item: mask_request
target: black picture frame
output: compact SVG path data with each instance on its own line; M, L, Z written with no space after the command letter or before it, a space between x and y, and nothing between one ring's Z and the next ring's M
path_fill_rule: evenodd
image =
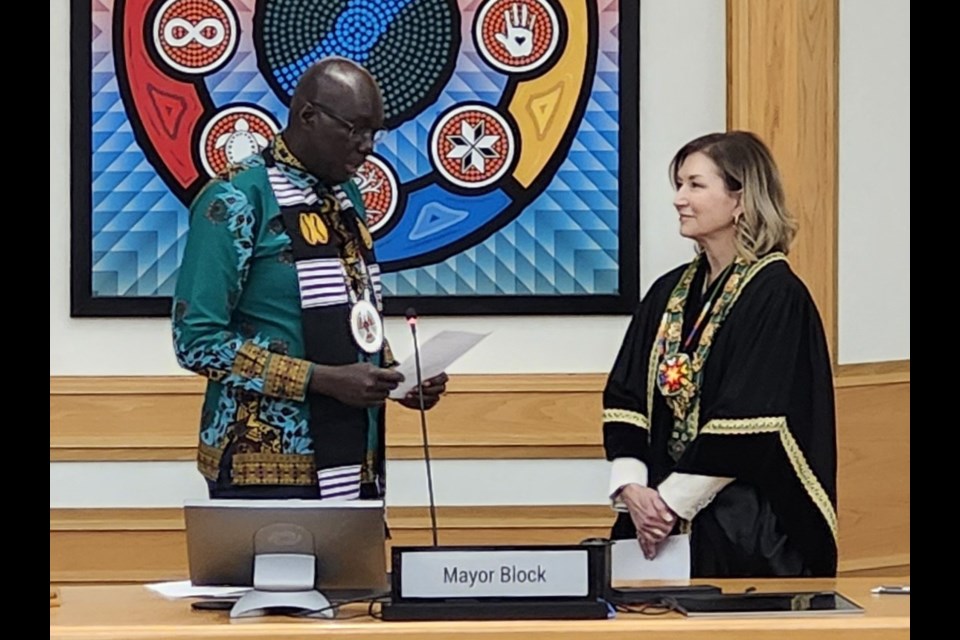
M619 148L618 293L609 295L389 296L384 299L384 313L389 316L402 316L407 308L414 306L420 314L457 316L470 315L580 315L629 314L635 309L639 294L639 3L621 1L619 29ZM162 317L170 315L171 297L96 296L93 292L91 125L91 0L71 0L70 123L71 172L70 253L71 266L70 317ZM598 20L595 5L589 19ZM578 105L578 118L586 105Z

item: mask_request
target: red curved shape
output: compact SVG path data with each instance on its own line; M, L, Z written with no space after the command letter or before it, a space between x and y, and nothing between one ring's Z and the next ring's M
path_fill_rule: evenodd
M144 37L147 13L152 0L125 0L122 28L124 54L121 63L124 68L131 99L144 131L155 153L174 179L185 189L199 177L199 169L194 165L191 144L194 131L204 111L202 103L195 84L174 79L158 68L150 57Z

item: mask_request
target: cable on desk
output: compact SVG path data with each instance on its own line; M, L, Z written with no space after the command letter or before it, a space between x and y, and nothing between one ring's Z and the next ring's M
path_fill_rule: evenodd
M344 605L349 604L366 602L370 603L367 614L358 614L345 617L334 616L333 620L346 620L361 617L373 616L371 612L373 605L382 599L389 596L391 592L386 592L378 594L339 601L323 608L313 610L301 611L291 614L294 617L314 617L327 611L333 610L338 613L339 608Z
M614 605L617 611L623 613L630 613L653 616L656 615L663 615L675 611L679 611L674 602L666 599L647 603L636 606L621 604Z

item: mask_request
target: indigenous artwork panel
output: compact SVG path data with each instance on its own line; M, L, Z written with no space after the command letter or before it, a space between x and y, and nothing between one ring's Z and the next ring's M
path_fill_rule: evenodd
M331 54L351 58L369 69L383 88L388 133L356 175L381 265L388 313L400 313L411 303L423 313L605 313L630 311L637 300L638 8L616 0L73 0L73 64L90 74L72 74L80 108L73 113L73 315L167 315L188 226L188 204L205 182L230 164L260 151L284 127L295 82L312 63Z

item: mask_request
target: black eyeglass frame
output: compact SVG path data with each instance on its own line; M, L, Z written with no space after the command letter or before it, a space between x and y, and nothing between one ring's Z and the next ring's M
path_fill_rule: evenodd
M355 123L339 115L328 107L318 102L311 100L307 101L325 115L336 121L347 129L348 135L356 139L363 139L364 136L369 134L373 142L377 143L383 139L389 130L382 128L374 129L367 127L360 127Z

